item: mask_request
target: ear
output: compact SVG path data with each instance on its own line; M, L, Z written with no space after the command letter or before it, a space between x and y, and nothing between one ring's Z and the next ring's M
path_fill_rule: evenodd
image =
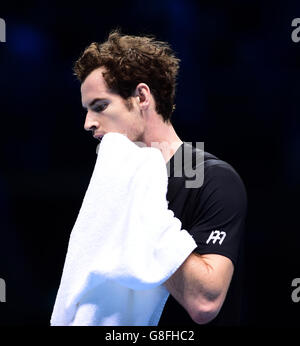
M137 101L140 107L145 109L149 107L151 98L151 93L150 89L147 84L143 83L139 83L136 88L134 94L136 98L137 96Z

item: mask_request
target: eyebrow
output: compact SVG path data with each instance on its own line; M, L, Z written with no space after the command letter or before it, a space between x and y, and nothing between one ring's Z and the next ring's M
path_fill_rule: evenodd
M91 107L97 102L100 101L104 101L108 99L102 98L96 98L94 99L90 102L88 106ZM88 110L86 109L88 108L83 106L83 109Z

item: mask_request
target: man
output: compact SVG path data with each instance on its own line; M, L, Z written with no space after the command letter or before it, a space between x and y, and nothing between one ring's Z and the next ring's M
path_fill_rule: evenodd
M75 64L74 71L81 83L82 104L86 111L85 130L91 131L94 137L100 140L107 132L117 132L125 134L132 141L151 146L155 143L165 143L159 147L170 171L167 197L169 209L173 210L175 217L181 220L183 228L192 235L198 246L170 278L164 284L170 294L162 315L159 325L181 325L214 323L224 325L238 323L238 313L240 293L236 276L239 265L239 252L246 212L246 193L241 179L230 165L206 152L204 156L204 184L197 188L185 188L186 176L176 177L173 166L175 157L184 153L183 147L192 154L194 160L200 151L181 140L176 133L170 121L174 106L175 90L179 61L167 43L155 41L154 38L124 35L114 30L103 44L92 43L83 53Z

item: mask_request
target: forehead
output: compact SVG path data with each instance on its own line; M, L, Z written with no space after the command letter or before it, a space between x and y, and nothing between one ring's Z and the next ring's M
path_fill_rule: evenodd
M82 104L85 106L89 102L95 98L103 98L108 97L113 94L108 90L108 89L105 81L102 74L106 70L102 67L96 69L90 73L82 84L81 87Z

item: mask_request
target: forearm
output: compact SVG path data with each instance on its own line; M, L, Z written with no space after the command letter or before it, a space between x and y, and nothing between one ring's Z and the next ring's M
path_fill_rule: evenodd
M201 255L191 254L175 273L165 282L165 286L173 297L184 307L194 321L198 323L207 323L217 315L222 305L226 295L232 274L233 270L232 266L229 265L224 275L220 275L216 267L220 267L218 261L230 261L229 259L225 259L225 257L216 255ZM212 262L210 256L214 256Z

